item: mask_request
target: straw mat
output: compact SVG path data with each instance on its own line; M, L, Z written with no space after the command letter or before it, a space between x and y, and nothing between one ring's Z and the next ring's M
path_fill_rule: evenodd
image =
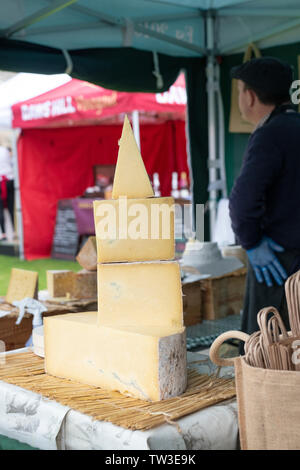
M131 430L147 430L167 422L177 425L174 420L236 396L234 379L218 378L200 374L195 370L188 369L188 386L186 392L181 396L158 402L149 402L123 395L117 392L108 391L103 389L78 383L70 380L60 379L49 375L44 372L44 360L30 351L8 355L0 364L0 380L18 386L36 393L90 416L97 420L106 421Z

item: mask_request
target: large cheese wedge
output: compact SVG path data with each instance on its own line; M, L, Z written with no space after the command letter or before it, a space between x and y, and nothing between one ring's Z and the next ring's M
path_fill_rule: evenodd
M174 214L175 210L174 199L170 197L134 199L121 198L117 200L112 200L94 201L94 213L98 263L99 262L103 263L110 262L164 260L173 259L175 254L174 225Z
M184 392L187 383L186 374L186 353L185 328L151 327L115 328L96 325L97 312L83 312L85 313L67 314L44 318L45 350L45 369L47 373L58 377L70 379L79 382L121 392L145 400L156 401L165 399L179 395Z
M115 172L112 193L112 198L115 199L121 196L126 196L129 198L133 198L154 197L154 192L150 180L147 173L138 147L129 121L127 116L125 116L121 137L119 143L119 149L117 162Z
M169 262L124 263L98 264L98 324L134 326L160 326L181 327L183 323L183 313L180 271L179 265L177 261Z

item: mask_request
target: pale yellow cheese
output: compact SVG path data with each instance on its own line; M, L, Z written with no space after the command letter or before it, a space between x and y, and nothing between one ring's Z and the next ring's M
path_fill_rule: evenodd
M70 379L83 383L121 392L145 400L156 401L176 396L184 392L186 385L186 355L185 328L157 327L136 327L132 330L124 328L115 328L96 325L97 312L86 312L48 317L44 319L45 339L45 369L47 373L58 377Z
M179 327L183 326L183 314L180 270L178 262L165 262L124 263L98 264L98 324L115 325L126 325L131 327L152 326Z
M76 257L76 259L81 266L85 269L91 271L96 271L97 269L97 258L96 237L91 235L82 247Z
M112 198L115 199L121 196L126 196L129 198L133 198L154 197L154 192L150 180L147 173L138 147L129 121L127 116L125 116L121 138L119 142L119 147L118 158L115 171L112 193Z
M136 261L165 260L173 259L175 252L174 229L174 199L171 197L161 197L163 198L127 199L121 198L117 200L112 200L94 201L94 214L98 262L104 263L109 262Z
M12 268L7 293L5 298L6 302L11 303L15 301L19 301L27 297L32 298L37 298L38 286L38 272L27 270L20 269L16 268Z
M46 270L47 284L47 289L49 293L50 297L54 298L59 297L64 297L68 294L72 295L73 290L74 286L74 279L75 273L69 270Z

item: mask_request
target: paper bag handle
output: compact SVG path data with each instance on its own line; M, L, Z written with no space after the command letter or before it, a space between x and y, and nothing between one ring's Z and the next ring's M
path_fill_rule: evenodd
M250 60L253 53L256 58L260 58L261 57L261 53L257 46L253 43L250 43L247 48L244 55L243 62L244 63Z
M234 366L234 358L221 358L219 355L219 350L222 345L226 340L231 339L238 339L242 341L247 341L250 336L247 334L240 331L232 331L228 331L220 335L212 344L210 348L209 355L211 361L218 366Z

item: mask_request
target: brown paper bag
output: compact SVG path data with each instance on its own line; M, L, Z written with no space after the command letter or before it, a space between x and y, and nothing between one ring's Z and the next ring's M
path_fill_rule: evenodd
M230 117L229 128L229 132L234 133L252 133L254 128L253 124L246 122L242 117L239 109L238 102L238 94L237 79L232 79L231 102ZM243 59L243 63L244 63L250 60L253 53L256 58L261 57L261 53L254 43L250 43L246 51Z

